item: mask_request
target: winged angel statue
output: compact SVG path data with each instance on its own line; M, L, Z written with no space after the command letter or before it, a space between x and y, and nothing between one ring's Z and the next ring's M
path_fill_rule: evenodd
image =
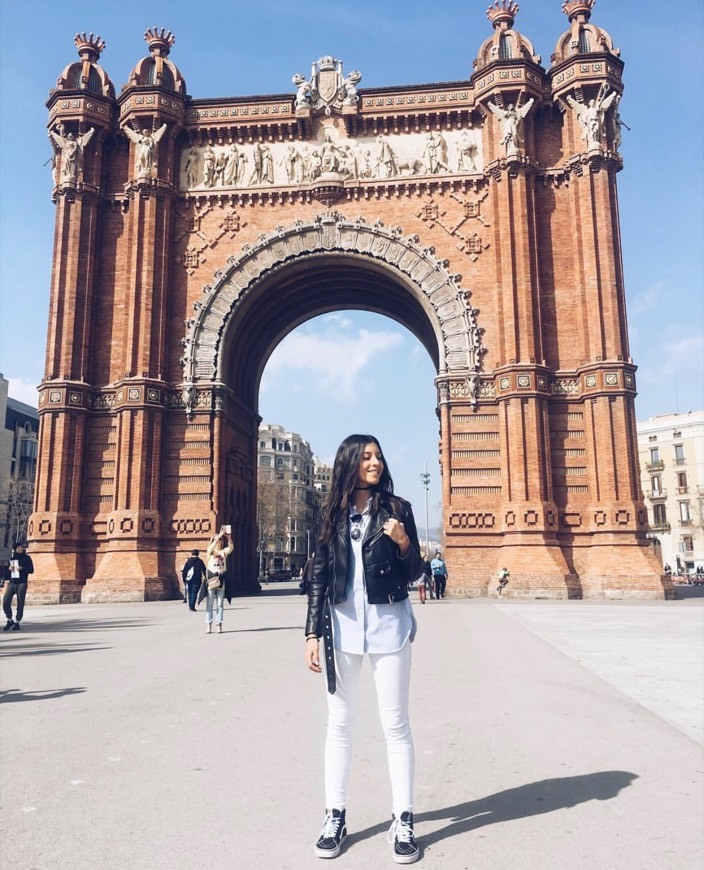
M146 176L150 176L154 163L154 158L157 146L167 129L167 124L165 123L155 132L145 128L141 133L137 132L126 126L123 129L126 136L135 144L136 163L136 173L138 177Z
M612 104L617 96L615 91L608 93L608 87L605 92L601 90L597 98L590 100L588 104L577 102L570 94L566 98L568 103L575 112L582 131L582 137L586 142L588 150L601 148L604 131L604 123L606 112Z
M506 157L516 153L521 144L521 134L523 121L527 115L535 99L531 98L522 107L518 108L511 103L504 109L488 101L488 107L498 120L501 134L501 141L505 149Z
M82 167L83 152L95 132L93 127L81 136L76 137L70 132L65 135L63 125L59 125L56 131L49 130L49 134L61 154L61 181L65 183L75 183L78 171Z

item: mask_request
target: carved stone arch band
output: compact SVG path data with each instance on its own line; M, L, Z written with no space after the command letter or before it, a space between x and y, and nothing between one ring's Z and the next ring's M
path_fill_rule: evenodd
M203 298L195 304L195 316L187 322L188 332L183 341L185 352L181 361L184 368L184 384L203 385L224 380L222 346L226 329L240 302L267 273L301 257L335 252L364 255L383 265L392 277L394 272L419 291L420 300L432 321L439 345L439 375L479 371L483 349L475 311L468 301L470 293L461 287L459 276L449 274L445 263L434 256L434 249L421 247L417 236L405 236L400 227L386 227L380 220L370 224L361 217L351 220L336 212L323 212L309 222L297 220L287 227L279 227L271 233L261 235L256 243L244 246L239 254L228 259L226 269L216 271L214 284L203 286Z

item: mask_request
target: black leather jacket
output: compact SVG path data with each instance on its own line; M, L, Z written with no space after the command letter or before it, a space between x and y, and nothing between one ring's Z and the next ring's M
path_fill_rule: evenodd
M371 518L362 545L362 553L367 600L371 605L400 601L408 597L408 584L418 578L422 565L415 522L410 504L395 496L393 514L388 506L381 505L378 513ZM305 631L306 635L315 634L319 637L323 635L323 609L326 597L332 605L346 600L346 587L350 572L351 541L349 535L349 523L346 516L338 525L333 540L327 544L319 543L315 555L311 580L308 592L308 608ZM383 530L383 523L393 515L403 525L410 540L410 547L405 557L401 557L399 548Z

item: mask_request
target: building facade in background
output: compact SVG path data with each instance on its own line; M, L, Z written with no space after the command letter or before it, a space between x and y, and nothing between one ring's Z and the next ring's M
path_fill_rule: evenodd
M319 498L315 483L315 458L310 446L298 433L287 432L281 425L263 423L259 425L258 442L257 517L259 563L260 577L283 568L296 573L302 569L313 547L316 516L319 510Z
M28 521L32 511L34 495L38 441L39 417L37 409L8 396L8 382L0 373L0 420L4 426L0 430L0 562L9 559L13 544L17 541L26 542Z
M624 65L610 35L591 21L593 0L570 0L550 63L543 65L528 36L514 28L517 3L497 0L487 11L491 23L465 79L448 83L361 87L362 72L324 54L283 93L248 97L191 97L171 54L174 37L164 30L147 30L148 55L137 62L119 93L99 61L106 44L89 34L75 37L79 57L62 72L48 102L56 218L50 332L39 404L41 422L38 481L30 534L34 566L33 596L49 601L155 599L178 595L178 567L189 547L200 546L224 522L232 525L235 544L230 567L241 592L255 591L260 557L256 517L260 379L273 348L296 326L320 314L349 308L376 311L403 324L425 348L436 370L437 406L423 409L409 403L409 426L420 412L439 416L443 512L443 550L450 574L449 595L491 595L499 567L510 570L509 595L552 597L662 597L667 587L647 538L647 513L640 491L634 406L636 379L628 343L616 179L622 166L619 106ZM385 57L368 77L386 74ZM296 70L281 70L284 84Z
M660 415L638 423L638 442L642 486L648 511L649 535L657 543L656 547L663 564L668 564L673 572L691 573L704 565L704 411L686 413Z

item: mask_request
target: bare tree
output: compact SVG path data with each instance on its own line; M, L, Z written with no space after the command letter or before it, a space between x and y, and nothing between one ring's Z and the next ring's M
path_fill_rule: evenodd
M23 474L10 480L7 493L7 518L11 544L16 541L26 542L28 521L32 512L35 486L33 478Z
M257 484L257 521L259 562L260 574L264 573L266 554L277 549L276 544L277 535L285 538L289 511L289 489L284 481L277 479L274 470L260 467Z

